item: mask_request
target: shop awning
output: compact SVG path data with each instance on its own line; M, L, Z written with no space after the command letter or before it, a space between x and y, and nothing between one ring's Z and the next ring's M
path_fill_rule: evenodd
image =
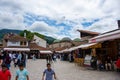
M78 49L77 47L72 47L68 50L71 51Z
M93 43L105 41L110 40L119 39L120 37L120 29L119 29L106 33L100 35L90 39L89 42L89 43Z
M60 52L69 52L69 49L65 49Z
M98 44L96 43L92 43L90 44L84 44L76 47L77 49L80 48L84 49L85 48L90 48L92 46Z
M52 52L53 51L49 51L45 50L47 51L40 51L41 54L51 54Z
M101 46L101 44L99 43L92 43L90 44L85 44L78 46L69 48L68 50L68 48L61 51L59 51L59 53L70 52L80 48L82 49L93 48L100 48Z
M4 48L4 52L5 50L10 51L30 51L30 49L28 48Z
M80 48L82 49L91 48L100 48L101 46L101 44L99 43L92 43L90 44L84 44L79 46L68 48L70 49L66 49L59 52L63 53L66 52L70 52Z

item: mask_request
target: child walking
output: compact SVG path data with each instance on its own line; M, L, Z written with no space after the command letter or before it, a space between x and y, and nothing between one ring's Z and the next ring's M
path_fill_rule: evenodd
M53 76L54 74L54 79L56 79L56 75L54 71L54 70L51 69L51 64L49 62L47 65L47 69L45 69L45 71L43 73L42 80L49 80L53 80ZM45 79L43 78L45 77ZM46 75L46 78L45 76Z
M6 64L2 64L1 68L2 66L2 70L0 70L0 80L11 80L11 74L9 70L8 69L7 65Z
M17 66L19 66L19 68L16 72L16 76L15 80L29 80L28 72L27 69L24 68L24 64L22 63L21 63Z

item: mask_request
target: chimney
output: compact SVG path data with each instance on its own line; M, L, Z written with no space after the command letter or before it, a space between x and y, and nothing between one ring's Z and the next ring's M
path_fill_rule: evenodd
M26 32L24 32L24 38L26 38Z
M120 30L120 20L118 20L118 27Z

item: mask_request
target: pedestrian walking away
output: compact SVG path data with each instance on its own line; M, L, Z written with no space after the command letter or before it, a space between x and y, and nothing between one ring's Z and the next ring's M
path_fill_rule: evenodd
M19 53L17 59L17 64L20 64L21 63L22 55L23 54Z
M37 55L33 54L32 58L35 62L36 58L36 56Z
M54 71L51 67L51 64L49 62L47 65L47 69L45 69L43 73L42 80L53 80L53 75L54 77L55 80L57 79L56 76L56 75ZM45 75L46 75L46 76L45 77Z
M19 66L19 68L16 72L16 76L15 80L29 80L28 72L27 69L24 68L24 64L22 63L21 63L17 66Z
M52 58L51 55L48 54L46 57L46 59L47 63L51 63L52 62Z
M8 53L5 58L4 62L7 66L8 69L10 69L10 68L11 64L10 66L11 62L11 59Z

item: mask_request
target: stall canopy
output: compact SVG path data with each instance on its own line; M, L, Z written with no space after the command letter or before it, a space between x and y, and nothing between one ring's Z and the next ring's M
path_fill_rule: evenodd
M45 51L43 50L39 52L42 54L51 54L52 52L53 51L47 50Z
M69 52L69 49L67 48L61 51L62 52Z
M82 48L82 49L91 47L92 46L98 44L96 43L93 43L89 44L84 44L76 47L78 48Z
M65 49L61 51L61 53L64 52L62 53L66 52L70 52L77 49L82 48L80 49L93 48L93 47L96 48L100 47L100 44L98 43L92 43L90 44L84 44L79 46L68 48L70 49Z
M30 49L28 48L4 48L4 52L5 50L10 51L30 51Z
M118 30L114 30L100 35L90 39L89 42L89 43L93 43L105 41L110 40L119 39L120 37L120 29L116 29Z

